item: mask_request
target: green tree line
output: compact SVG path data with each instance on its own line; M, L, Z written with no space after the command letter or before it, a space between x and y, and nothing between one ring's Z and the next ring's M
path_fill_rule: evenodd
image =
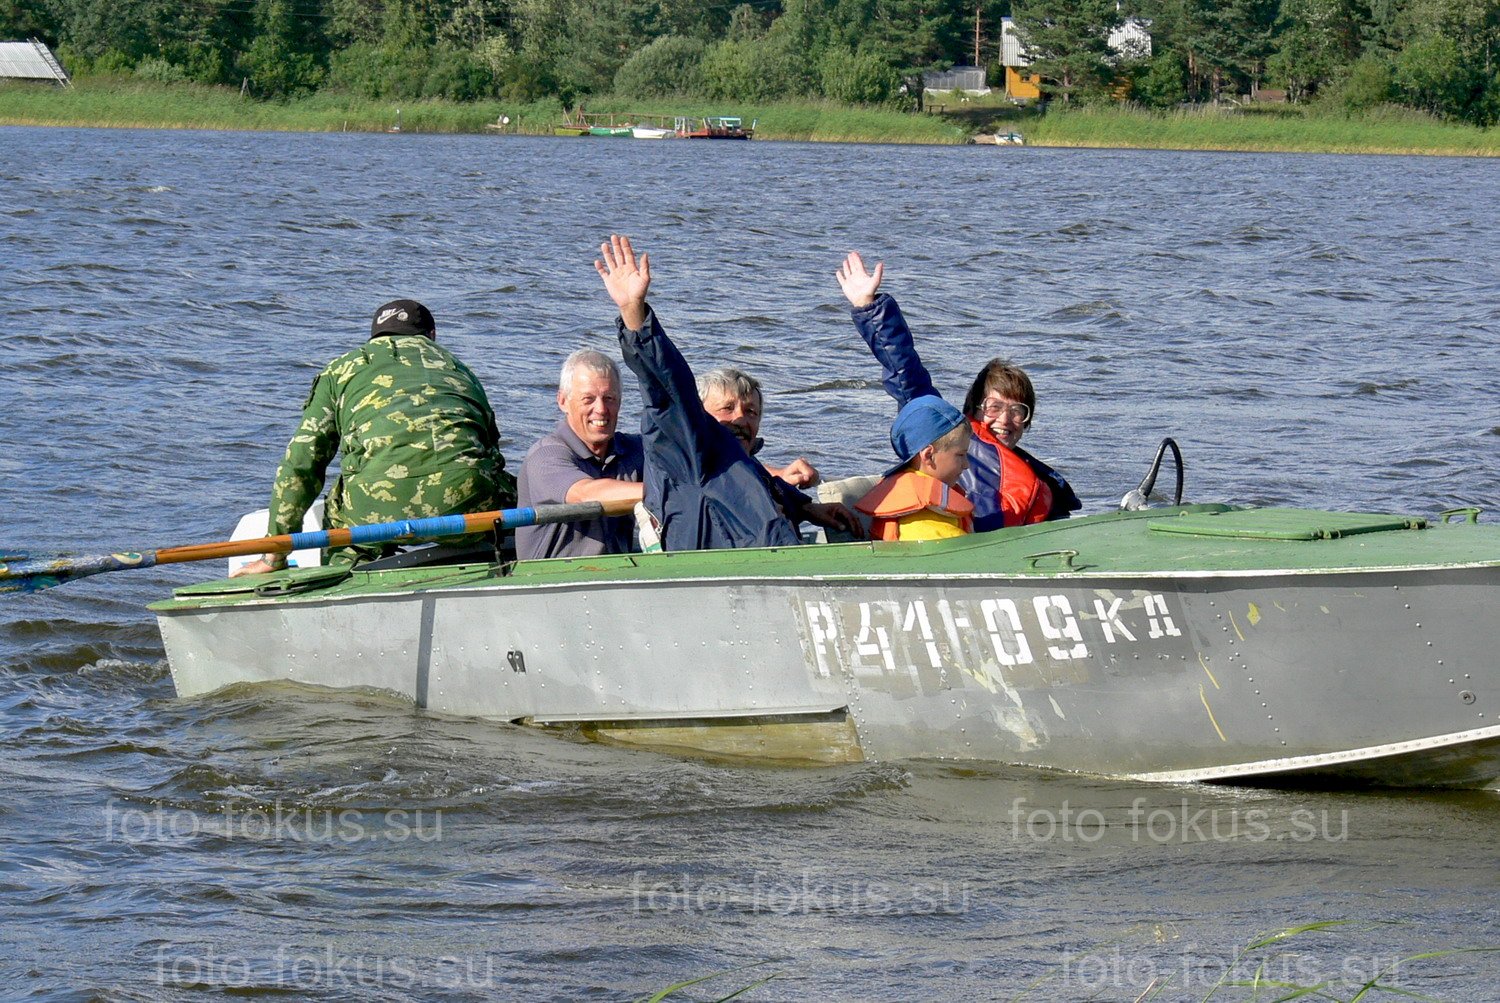
M645 98L683 96L749 101L818 97L854 104L914 104L922 70L981 60L998 80L1000 17L1012 15L1048 95L1071 101L1133 100L1155 106L1222 100L1255 87L1284 89L1291 101L1320 101L1356 111L1385 103L1404 104L1442 117L1490 126L1500 117L1500 0L1027 0L295 0L0 0L0 38L39 37L55 47L71 72L239 86L255 98L278 99L325 88L369 97L534 100L554 95L567 104L605 93ZM1121 51L1108 40L1128 17L1149 25L1151 51Z
M1444 118L1488 126L1500 119L1500 0L1139 0L1118 6L1114 0L1015 0L1015 19L1036 71L1065 97L1095 98L1127 92L1140 103L1159 106L1218 100L1256 88L1282 89L1293 103L1317 99L1355 112L1388 103L1407 105ZM1150 26L1151 54L1122 52L1108 41L1129 17Z

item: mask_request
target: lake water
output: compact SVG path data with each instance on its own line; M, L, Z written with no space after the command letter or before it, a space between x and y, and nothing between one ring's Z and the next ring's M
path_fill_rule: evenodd
M572 348L613 345L612 312L590 263L609 231L631 233L653 257L653 304L694 365L736 363L766 381L768 460L805 455L832 477L885 465L890 407L832 278L848 249L882 261L940 386L959 395L985 359L1003 353L1029 368L1041 402L1025 444L1069 474L1090 512L1107 510L1140 479L1160 437L1175 435L1188 455L1188 499L1411 512L1500 504L1500 171L1488 160L1023 149L614 142L532 138L250 134L0 128L0 349L9 405L0 412L0 547L80 554L225 539L238 514L261 506L313 374L364 337L377 304L404 295L431 306L445 342L486 382L513 460L555 420L555 371ZM258 689L177 701L147 602L220 567L183 565L107 576L0 604L0 975L7 994L36 999L189 999L205 986L287 998L626 999L728 969L684 998L715 998L774 974L742 999L1195 999L1266 960L1268 977L1306 984L1331 979L1338 999L1416 951L1500 946L1500 801L1494 793L1324 792L1140 785L1021 770L909 762L793 770L669 758L426 714L373 698ZM1495 998L1500 954L1473 953L1402 963L1385 981L1444 999ZM1258 933L1322 920L1351 922L1302 934L1235 960Z

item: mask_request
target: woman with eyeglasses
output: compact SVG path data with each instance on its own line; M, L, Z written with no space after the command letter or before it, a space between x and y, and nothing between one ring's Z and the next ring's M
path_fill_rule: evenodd
M1001 359L993 359L977 374L962 406L973 432L968 451L970 466L958 482L974 505L973 524L975 532L1066 518L1082 504L1065 479L1054 469L1018 446L1035 413L1035 391L1025 371ZM877 263L872 275L857 252L850 252L835 275L851 306L855 326L883 369L883 385L901 408L916 397L939 396L914 346L911 333L895 299L878 291L883 275L883 263Z

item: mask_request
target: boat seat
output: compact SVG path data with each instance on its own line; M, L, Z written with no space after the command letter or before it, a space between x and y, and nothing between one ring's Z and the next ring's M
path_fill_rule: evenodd
M853 509L854 504L874 487L882 478L878 475L862 475L824 482L817 487L817 501L824 503L842 503ZM854 538L846 532L838 530L827 530L827 541L831 543L840 542L851 542ZM855 514L860 520L868 537L872 523L871 517L855 509Z

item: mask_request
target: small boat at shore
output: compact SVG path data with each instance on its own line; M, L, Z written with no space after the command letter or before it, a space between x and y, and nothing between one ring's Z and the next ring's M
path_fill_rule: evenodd
M679 137L692 139L747 140L753 138L755 122L750 126L745 126L739 117L720 116L694 119L688 118L679 118L675 129Z
M422 708L656 748L818 763L917 758L1005 763L1151 781L1500 787L1500 527L1478 524L1478 509L1446 513L1440 518L1208 504L1116 512L935 542L853 542L766 549L660 553L524 562L419 563L421 550L353 570L316 567L188 586L154 605L178 695L192 698L231 686L275 681L387 692Z
M680 137L686 129L693 128L694 119L638 113L589 113L578 110L564 112L562 125L554 127L554 134L561 136L589 136L610 138L662 139Z

